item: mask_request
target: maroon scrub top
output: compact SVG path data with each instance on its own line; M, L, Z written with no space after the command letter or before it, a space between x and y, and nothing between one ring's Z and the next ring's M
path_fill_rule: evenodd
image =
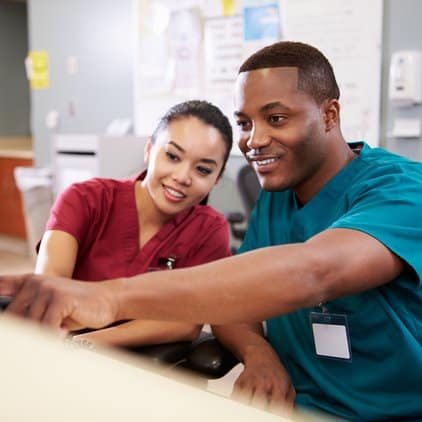
M227 223L224 217L209 206L198 205L183 211L167 223L140 250L139 245L139 227L134 190L134 185L144 174L125 180L118 180L98 178L72 185L60 194L52 208L46 229L67 232L77 240L79 247L73 278L86 281L96 281L120 277L127 277L157 269L166 269L170 259L174 268L189 267L229 256L229 233Z

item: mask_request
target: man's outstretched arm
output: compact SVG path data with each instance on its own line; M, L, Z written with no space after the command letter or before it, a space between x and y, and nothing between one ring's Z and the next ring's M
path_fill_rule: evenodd
M199 266L167 272L152 272L127 279L119 279L101 283L88 283L38 276L0 277L0 295L10 294L16 298L10 306L10 311L36 319L53 326L70 328L84 326L96 328L118 320L138 318L218 324L260 321L304 307L314 306L322 302L373 288L391 281L403 271L404 263L380 242L365 233L347 229L332 229L321 233L304 243L264 248Z

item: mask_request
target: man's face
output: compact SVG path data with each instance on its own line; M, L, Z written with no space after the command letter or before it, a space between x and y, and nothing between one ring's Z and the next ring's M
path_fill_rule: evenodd
M293 67L278 67L261 69L240 73L237 79L235 95L235 115L239 130L239 147L247 159L253 166L264 189L270 191L280 191L288 188L299 189L310 180L318 177L318 172L322 169L324 161L324 142L326 135L323 110L310 95L298 90L298 69Z

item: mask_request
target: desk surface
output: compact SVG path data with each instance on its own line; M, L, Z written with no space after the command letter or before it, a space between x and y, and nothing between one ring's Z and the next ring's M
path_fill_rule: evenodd
M282 418L213 394L177 380L165 377L144 362L131 360L125 355L89 351L72 347L39 327L1 314L0 319L1 347L0 355L1 381L0 385L1 409L0 419L10 422L37 421L43 422L122 421L127 422L138 421L229 421L274 421L283 422Z

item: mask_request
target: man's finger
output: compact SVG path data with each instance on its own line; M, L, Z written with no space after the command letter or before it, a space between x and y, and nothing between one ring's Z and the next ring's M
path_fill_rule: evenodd
M234 385L233 390L231 396L233 399L240 402L249 404L253 396L254 392L254 391L251 385L240 382L236 382Z
M269 397L268 406L268 410L274 413L279 415L286 416L293 410L295 393L294 389L290 388L288 391L284 391L275 387Z
M67 318L71 316L71 311L68 306L63 300L60 296L53 292L50 296L49 301L46 306L47 308L41 320L41 322L53 328L59 329L62 328L63 323Z
M287 396L286 394L286 401L287 403L291 403L292 408L294 407L294 403L296 398L296 391L293 386L289 389Z
M260 384L260 385L256 387L253 395L251 399L250 404L255 407L262 409L267 409L270 396L271 393L265 385Z
M34 296L30 305L27 311L26 316L31 319L37 321L41 321L46 311L51 298L50 297L52 293L50 292L40 292Z
M38 295L39 287L38 283L32 282L30 278L26 278L20 286L20 290L16 291L13 299L9 306L7 307L7 311L21 316L25 316L34 299Z
M0 296L14 296L20 289L25 280L26 275L0 275Z

